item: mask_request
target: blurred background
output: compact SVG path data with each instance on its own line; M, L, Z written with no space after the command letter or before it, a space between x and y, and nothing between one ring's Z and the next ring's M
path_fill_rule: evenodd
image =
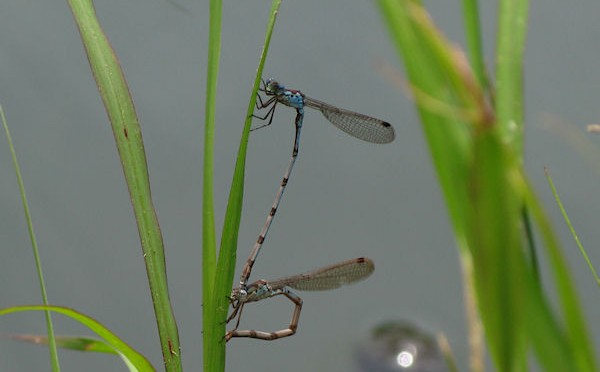
M349 258L367 255L375 261L376 271L367 281L331 292L303 293L304 306L296 336L273 342L235 338L228 346L227 364L230 371L347 371L374 370L373 363L392 357L382 352L381 327L426 342L407 329L446 334L461 369L467 368L467 341L459 260L446 211L411 99L378 70L382 60L403 74L403 68L391 46L374 2L308 1L282 3L265 71L267 75L312 97L389 121L396 128L397 140L389 145L373 145L359 141L334 128L317 112L306 112L299 158L272 228L253 272L252 280L290 275ZM66 1L7 1L0 8L0 96L16 146L31 207L51 303L71 307L99 320L161 368L162 360L138 236L113 137L75 25ZM201 264L201 185L209 3L186 0L107 0L96 3L98 15L123 67L141 122L156 207L165 242L171 296L180 331L183 365L188 370L202 369ZM526 109L526 167L560 234L597 346L600 341L600 318L592 316L600 304L596 286L558 212L543 175L543 167L548 166L579 235L596 265L600 258L594 242L600 240L600 201L595 193L600 180L598 138L584 133L585 125L600 121L598 58L600 2L585 0L573 4L550 0L532 4L525 73ZM217 227L220 232L244 117L263 41L270 0L224 3L221 65L218 90L215 165L215 202ZM250 134L236 280L268 212L291 152L294 111L281 106L271 127ZM0 135L0 234L2 241L0 264L0 307L41 303L30 244L8 146ZM48 348L12 341L0 336L0 371L49 371ZM247 306L241 327L273 331L288 325L293 306L283 298ZM460 1L426 4L436 22L448 38L464 46ZM61 351L63 370L126 370L117 356ZM0 334L46 332L42 313L25 313L0 317ZM488 66L493 72L497 4L482 4L482 25ZM91 334L73 321L54 315L57 334Z

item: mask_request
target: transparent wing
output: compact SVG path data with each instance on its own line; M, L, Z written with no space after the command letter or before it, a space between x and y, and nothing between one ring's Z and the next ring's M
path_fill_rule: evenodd
M313 99L308 97L304 97L304 105L320 111L325 117L329 121L338 128L347 133L364 141L381 144L393 142L395 134L393 127L388 122L365 115L333 106L324 102Z
M366 278L374 272L374 262L367 258L363 257L345 261L321 268L304 274L296 275L268 282L273 290L279 289L287 286L299 290L317 291L334 289Z

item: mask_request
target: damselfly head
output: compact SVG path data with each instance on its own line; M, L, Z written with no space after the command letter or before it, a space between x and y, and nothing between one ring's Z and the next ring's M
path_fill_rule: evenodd
M265 93L269 95L274 95L276 94L283 89L283 86L279 84L276 80L270 78L266 80L265 85Z
M247 296L247 293L245 289L238 287L237 288L233 288L230 296L230 300L233 301L238 301L242 298L243 298Z

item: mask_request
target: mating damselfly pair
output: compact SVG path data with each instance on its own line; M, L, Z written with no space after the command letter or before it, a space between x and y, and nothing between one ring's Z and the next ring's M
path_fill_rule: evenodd
M308 107L320 111L327 120L341 130L359 139L372 143L383 144L392 142L395 137L394 129L388 122L355 112L339 108L324 102L307 97L301 91L288 89L273 79L268 79L259 90L268 96L264 101L258 93L256 106L258 110L268 109L264 116L253 116L267 123L254 129L271 125L276 107L279 103L296 109L295 132L292 155L265 223L245 265L240 280L239 287L233 289L230 299L233 310L227 321L228 323L237 316L236 327L225 335L225 339L229 340L233 337L249 337L270 340L293 335L296 331L303 300L291 289L306 290L324 290L331 289L363 279L370 275L374 269L373 262L366 258L359 258L338 263L304 274L297 275L273 281L260 280L248 285L248 281L252 269L280 203L284 191L287 185L296 159L298 155L300 135L304 117L304 108ZM296 305L289 328L274 332L267 332L251 330L237 331L244 303L257 301L279 295L284 295Z

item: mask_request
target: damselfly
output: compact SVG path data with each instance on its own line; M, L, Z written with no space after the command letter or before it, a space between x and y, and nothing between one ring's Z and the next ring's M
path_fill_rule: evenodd
M269 109L264 117L254 116L262 120L269 120L266 124L255 129L270 125L273 120L275 109L278 103L294 108L297 113L295 120L295 137L291 159L286 169L277 194L268 215L264 225L245 265L240 278L240 287L245 288L251 273L252 268L267 234L278 207L287 184L298 153L300 134L304 116L304 107L309 107L320 111L328 121L345 132L359 139L372 143L383 144L392 142L395 137L394 129L388 122L365 115L333 106L324 102L307 97L301 91L288 89L273 79L268 79L260 90L265 93L268 98L264 102L261 96L257 95L258 101L255 106L259 109Z
M240 287L233 289L230 299L233 310L228 318L227 323L237 316L235 328L226 334L225 339L227 341L234 337L247 337L268 340L273 340L293 335L296 331L303 302L291 289L313 291L329 290L367 278L374 270L374 264L370 259L362 257L341 262L306 273L287 277L271 281L259 280L244 288ZM253 330L237 330L239 325L243 308L246 303L263 300L278 295L285 295L295 306L291 321L288 327L274 332L268 332Z

